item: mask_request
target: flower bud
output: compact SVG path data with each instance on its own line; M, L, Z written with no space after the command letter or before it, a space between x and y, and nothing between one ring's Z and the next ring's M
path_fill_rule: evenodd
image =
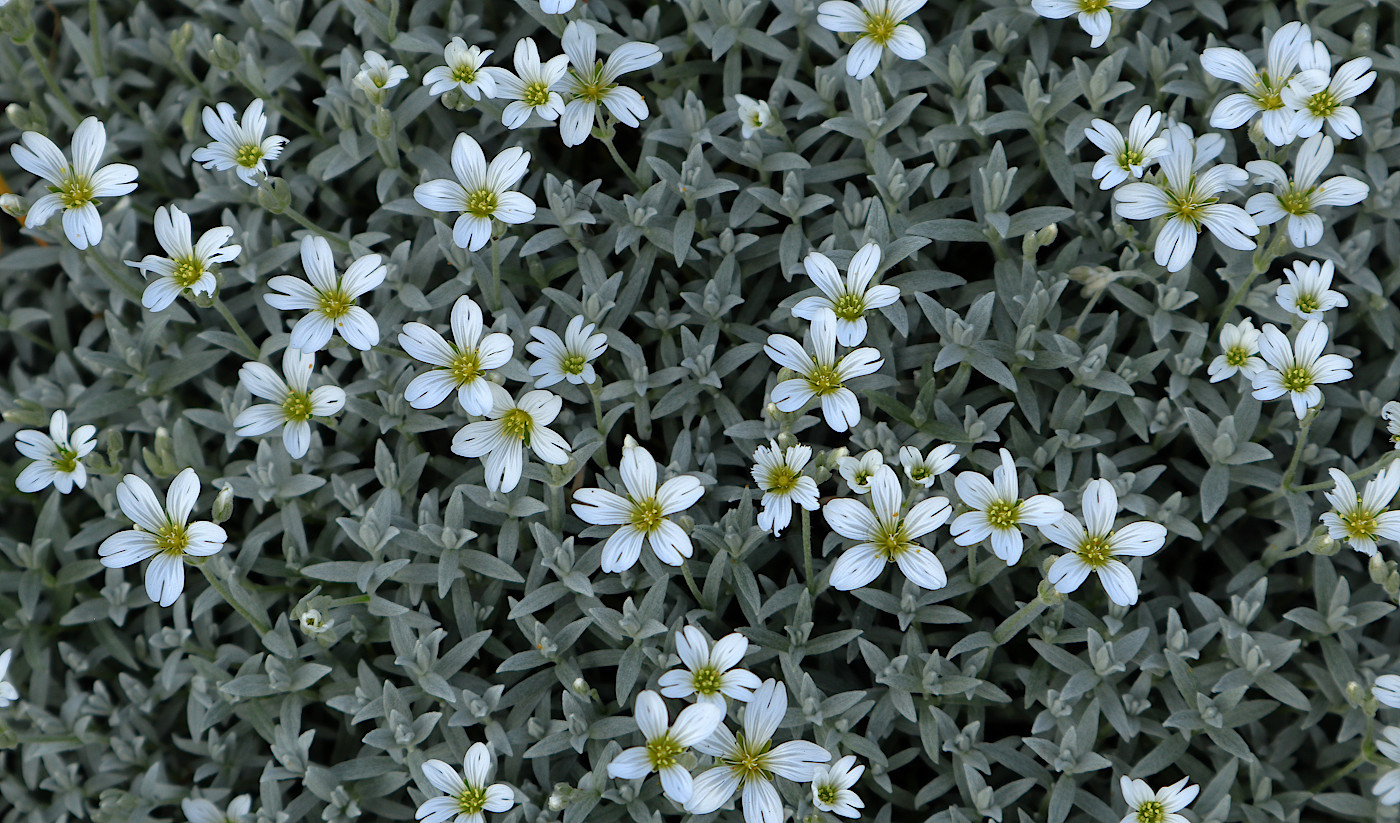
M257 199L260 205L268 211L274 214L282 214L291 204L291 192L287 183L280 178L267 177L257 189Z
M213 521L217 524L227 521L231 517L233 506L233 490L231 486L224 485L217 494L211 508L211 514Z
M207 58L212 65L223 71L231 71L238 65L240 57L238 47L221 34L215 34L210 51Z
M19 195L11 193L0 195L0 209L10 216L18 219L22 219L27 215L29 208L29 204L27 200Z

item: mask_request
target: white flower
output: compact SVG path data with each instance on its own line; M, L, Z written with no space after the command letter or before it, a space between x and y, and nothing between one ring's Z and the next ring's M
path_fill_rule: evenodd
M474 743L464 757L462 773L443 761L434 759L424 762L422 772L432 785L447 796L431 798L418 807L415 818L423 823L484 823L484 812L501 813L509 810L515 803L513 790L503 783L490 783L493 764L490 751L484 743Z
M717 759L716 765L695 778L691 798L684 808L688 813L699 815L714 812L731 799L736 791L741 791L745 823L772 823L783 820L785 813L780 796L772 781L773 775L801 783L810 782L816 766L829 761L832 755L825 749L809 741L793 740L771 747L771 740L786 712L788 701L785 686L772 679L763 682L746 705L742 723L742 736L737 736L721 723L708 739L696 745L696 749Z
M541 461L554 465L564 465L569 459L570 446L564 438L547 427L557 417L562 405L561 399L548 391L538 390L527 391L517 401L503 388L493 382L486 385L493 395L491 407L486 413L487 420L467 424L454 435L451 448L454 453L467 458L482 457L485 467L487 488L494 492L509 492L518 485L523 469L524 449L527 445Z
M850 347L859 345L865 338L867 331L866 312L893 304L899 300L900 292L897 287L888 285L870 285L878 270L881 260L881 251L879 245L873 242L865 245L852 257L844 283L835 265L827 256L818 252L812 252L804 259L804 269L823 294L805 297L792 308L793 316L813 321L819 313L827 312L834 315L836 339L840 345Z
M235 232L231 227L221 226L205 231L197 243L193 242L191 221L188 215L175 206L157 208L154 220L154 227L158 241L168 256L147 255L140 262L125 261L127 265L140 269L145 276L156 275L157 279L148 284L142 298L143 305L150 311L162 311L183 293L214 295L216 280L211 270L212 266L233 260L241 251L241 245L225 245Z
M858 494L864 494L870 491L870 480L878 471L886 465L882 453L877 450L868 450L859 458L844 456L838 459L838 470L850 489Z
M1106 154L1093 166L1092 177L1100 182L1101 190L1112 189L1132 177L1139 178L1167 149L1167 139L1157 136L1162 114L1152 110L1151 106L1145 104L1136 113L1130 123L1126 140L1115 125L1103 119L1094 119L1085 131L1086 138Z
M1359 113L1348 103L1372 86L1376 78L1370 57L1359 57L1339 66L1329 79L1326 68L1311 68L1301 71L1290 80L1283 91L1283 102L1294 110L1290 126L1297 136L1306 138L1318 133L1325 124L1333 134L1344 140L1353 139L1361 134L1363 126Z
M1332 540L1345 541L1355 550L1366 555L1376 555L1378 539L1400 540L1400 511L1388 511L1388 507L1400 489L1400 466L1392 464L1366 483L1364 495L1358 493L1349 476L1336 468L1328 469L1335 485L1334 489L1324 492L1324 496L1332 506L1332 510L1321 514L1321 520Z
M1112 483L1103 479L1090 480L1083 493L1082 510L1087 530L1077 517L1067 511L1058 522L1039 527L1046 538L1071 551L1056 560L1049 569L1048 579L1060 593L1067 594L1076 591L1092 571L1097 574L1111 600L1122 607L1137 603L1139 595L1138 584L1132 572L1120 558L1126 556L1148 556L1160 550L1166 541L1166 528L1159 524L1150 522L1135 522L1115 530L1114 526L1119 507L1118 497Z
M889 562L895 562L907 578L925 589L935 590L947 585L946 572L934 552L915 541L944 524L952 514L948 499L941 496L927 498L913 505L906 514L903 510L903 495L897 475L885 465L871 479L870 507L855 499L843 498L827 502L823 513L831 528L843 537L861 542L844 552L832 567L829 584L837 590L848 591L865 586L874 580Z
M1330 288L1333 279L1334 265L1330 259L1320 264L1315 261L1308 262L1294 261L1292 271L1285 271L1286 283L1280 284L1276 296L1277 303L1287 311L1305 320L1321 320L1328 309L1349 306L1348 298L1343 294Z
M859 809L863 808L863 802L851 788L859 780L865 769L865 765L856 765L856 757L848 754L829 766L818 766L814 771L811 786L813 804L817 809L849 818L856 818L860 816Z
M1298 420L1303 419L1311 408L1321 404L1322 395L1318 385L1338 382L1350 378L1352 362L1347 358L1333 354L1322 354L1329 341L1329 329L1322 321L1310 320L1299 331L1292 345L1284 334L1273 324L1265 324L1259 340L1261 355L1269 366L1252 376L1253 396L1260 400L1274 400L1289 394Z
M162 606L171 606L183 592L185 559L190 556L203 557L219 553L228 537L224 529L209 521L187 522L200 492L200 482L193 468L186 468L171 481L163 507L147 482L129 473L117 487L116 498L123 514L134 522L134 528L111 535L99 547L100 563L109 568L123 568L150 558L145 580L147 595Z
M1259 356L1260 331L1254 328L1251 318L1246 318L1239 324L1225 324L1221 331L1219 340L1222 353L1213 360L1208 369L1211 383L1219 382L1239 374L1247 380L1252 380L1255 375L1267 367L1265 363Z
M913 483L924 488L931 488L936 481L937 477L952 468L959 460L954 444L944 444L933 448L925 458L914 446L902 446L899 452L898 459L906 474Z
M454 36L444 50L445 66L431 68L423 77L423 85L428 87L430 96L437 96L455 88L474 100L495 98L496 85L494 71L483 67L494 50L482 50L474 45L468 46L461 37Z
M462 407L469 415L480 416L487 414L493 402L488 375L506 364L512 358L514 343L507 334L496 332L483 336L485 326L481 309L471 298L461 295L454 304L451 314L453 342L449 343L433 327L417 322L406 323L398 339L402 349L413 358L436 367L412 379L403 394L412 408L429 409L438 405L455 389Z
M494 219L509 224L522 224L534 218L536 206L527 196L512 190L528 170L530 154L515 146L505 149L488 164L478 143L470 135L458 134L453 146L451 160L456 180L438 179L419 184L414 191L414 199L426 208L441 212L463 211L456 221L453 233L454 244L474 252L483 247L491 236Z
M608 764L608 777L624 779L641 779L654 771L660 774L663 790L667 797L680 804L684 804L691 799L693 781L691 773L681 762L681 755L710 736L724 719L725 709L724 704L696 703L681 710L674 724L669 724L667 708L660 695L645 689L637 695L634 712L636 722L646 741L645 745L624 750Z
M540 4L542 11L548 14L563 14L569 11L575 6L576 0L540 0Z
M1210 124L1214 128L1233 129L1243 125L1258 115L1263 135L1275 146L1287 146L1295 137L1292 125L1294 111L1285 103L1283 92L1297 69L1308 59L1312 46L1311 32L1307 26L1295 21L1283 25L1270 37L1264 70L1259 72L1251 60L1236 49L1220 47L1206 48L1201 55L1202 68L1212 76L1238 84L1245 91L1228 95L1217 103L1212 112Z
M791 523L793 504L809 511L819 509L819 492L815 479L802 473L812 455L811 447L799 444L781 450L776 442L771 441L768 446L759 445L753 456L755 463L750 472L763 496L761 502L762 508L756 519L759 527L777 536Z
M1322 134L1315 134L1305 140L1298 152L1291 181L1278 164L1263 160L1248 161L1246 169L1256 177L1254 182L1270 184L1275 191L1253 194L1245 206L1258 225L1263 226L1286 220L1290 239L1295 247L1303 248L1317 244L1322 239L1324 227L1323 220L1317 213L1318 207L1356 205L1368 196L1369 188L1366 183L1348 176L1337 176L1320 183L1319 179L1333 158L1334 151L1332 141Z
M1091 36L1091 47L1096 48L1105 43L1112 29L1111 9L1132 10L1142 8L1150 0L1033 0L1032 7L1042 17L1053 19L1061 19L1077 14L1079 24L1084 31Z
M1393 708L1400 708L1400 675L1380 675L1376 680L1371 691L1377 700L1384 705Z
M214 140L206 147L196 149L192 155L193 161L202 163L205 169L222 170L234 169L239 178L249 185L257 187L258 181L254 174L267 174L266 161L278 159L288 139L277 134L263 138L267 123L262 100L254 100L246 109L240 122L233 107L227 103L219 103L216 110L205 106L203 112L203 121L206 131Z
M972 510L958 516L950 526L956 545L969 546L990 538L991 551L1010 566L1019 561L1023 550L1022 526L1047 526L1061 519L1065 513L1064 505L1048 495L1034 494L1022 500L1014 459L1008 450L1001 448L1001 465L994 469L992 482L976 472L962 472L954 480L959 498Z
M726 696L742 703L749 701L760 684L760 679L749 670L737 668L748 650L748 640L742 634L732 633L711 645L705 635L695 626L687 626L675 636L677 654L685 668L666 671L658 680L662 695L669 698L682 698L694 696L699 703L712 703L723 708Z
M1400 402L1394 401L1389 401L1382 408L1381 416L1386 423L1389 436L1396 449L1400 449Z
M562 38L562 47L571 65L562 85L568 99L559 122L561 139L566 146L575 146L585 142L591 132L600 103L618 121L634 128L649 116L649 109L642 96L633 89L618 85L617 80L621 75L650 67L663 59L658 47L650 43L628 42L621 45L604 61L597 58L597 36L592 24L576 19L567 26Z
M1199 786L1189 784L1188 778L1154 792L1146 782L1121 776L1120 786L1124 799L1131 811L1124 817L1121 823L1188 823L1187 818L1180 814L1199 794Z
M516 129L525 123L533 112L546 121L555 121L564 111L565 103L558 89L567 71L569 58L565 55L559 55L542 64L536 44L532 38L526 37L518 41L514 53L515 74L503 69L493 69L497 88L497 97L511 101L502 112L502 122L508 129Z
M330 417L342 410L346 402L346 392L335 386L320 386L313 390L308 387L315 368L315 355L289 346L284 353L282 368L285 380L270 367L260 362L246 362L239 371L240 382L254 396L273 402L254 405L241 412L234 421L235 433L244 437L258 436L281 429L285 447L290 457L298 459L306 455L310 443L311 429L310 421L314 417Z
M1187 132L1169 128L1167 132L1168 150L1159 160L1160 172L1155 183L1129 183L1114 191L1116 213L1127 219L1149 219L1166 215L1167 219L1159 231L1154 250L1154 260L1171 272L1179 271L1189 263L1197 244L1197 236L1204 226L1225 246L1241 250L1255 249L1255 241L1250 238L1259 233L1258 227L1246 211L1237 206L1219 202L1217 194L1248 182L1247 172L1232 165L1219 165L1197 173L1197 148Z
M73 159L71 164L60 149L48 137L33 131L23 132L20 143L11 147L12 157L21 168L44 179L50 184L49 192L35 200L27 212L26 224L35 228L46 223L61 210L64 232L76 249L83 249L100 244L103 234L103 227L97 206L101 198L122 196L136 190L137 168L127 164L101 164L107 141L104 124L95 117L84 118L75 131L70 146Z
M769 128L776 120L773 110L767 101L755 99L743 94L735 94L734 98L737 105L742 137L746 140L752 138L756 134Z
M16 488L21 492L30 493L40 491L51 484L60 494L68 494L74 488L85 488L87 476L82 460L96 447L96 428L91 425L80 426L70 434L67 413L58 409L51 415L48 435L38 430L21 430L15 434L16 448L22 455L35 461L23 469L15 479Z
M885 48L904 60L920 60L926 53L926 44L922 35L904 20L919 11L927 0L861 0L860 6L846 0L829 0L819 5L817 23L832 32L859 34L858 38L847 56L846 67L848 74L858 80L870 76L878 66Z
M529 374L537 377L536 388L545 388L565 380L576 385L594 383L598 377L591 362L607 350L607 335L595 332L595 324L586 323L584 316L576 316L568 323L563 340L550 329L538 326L531 327L531 336L536 339L526 344L526 351L538 359L529 367Z
M681 475L668 480L658 488L658 471L656 462L645 448L629 444L624 447L619 469L627 497L599 488L585 488L575 492L572 508L575 514L589 524L618 527L603 546L601 570L608 573L623 571L632 567L639 558L643 542L647 543L661 562L677 567L694 552L690 537L669 518L690 508L705 493L700 481L691 475Z
M202 799L186 798L181 801L181 807L188 823L240 823L245 820L251 808L251 795L243 794L232 799L225 810L221 811L210 800Z
M15 686L6 679L13 650L7 650L0 652L0 708L6 708L13 702L19 700L19 694Z
M1400 805L1400 768L1393 768L1382 774L1371 791L1381 805L1390 806ZM1374 742L1380 752L1394 763L1400 765L1400 728L1387 726L1382 729L1381 735Z
M351 81L368 95L394 88L401 82L409 77L407 69L402 66L387 60L378 52L373 50L364 52L364 58L359 71Z
M782 412L796 412L812 400L819 401L828 425L837 433L853 427L861 420L857 395L844 385L845 381L877 372L884 362L878 351L869 347L859 348L838 358L836 352L836 317L828 312L821 312L812 320L807 342L813 352L809 353L797 341L785 335L775 334L769 336L764 351L779 365L797 372L799 377L783 381L775 386L772 393L772 400Z
M264 295L264 300L272 307L283 311L304 310L309 312L292 327L290 346L309 353L325 348L336 331L352 348L367 351L379 342L380 336L378 325L372 315L357 303L358 298L379 286L388 272L379 254L365 255L352 262L343 275L337 273L333 255L327 240L320 236L306 235L301 242L301 258L309 282L287 275L272 277L267 284L278 293Z

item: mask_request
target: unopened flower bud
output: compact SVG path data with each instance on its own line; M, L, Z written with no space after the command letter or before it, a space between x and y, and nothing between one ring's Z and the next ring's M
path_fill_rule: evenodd
M257 199L260 205L268 211L274 214L282 214L291 204L291 192L287 183L279 177L267 177L257 189Z
M2 210L8 215L17 219L21 219L27 215L29 208L29 204L27 200L19 195L11 193L0 195L0 210Z
M168 38L168 44L176 60L182 60L188 47L192 41L194 34L193 23L188 21L179 27L171 31Z
M213 521L217 524L225 522L230 518L233 508L233 490L231 486L225 485L220 490L216 496L211 508L211 514Z
M389 140L395 132L395 125L392 117L386 109L379 107L370 117L367 124L367 128L372 135L381 140Z
M240 57L238 47L221 34L215 34L208 58L209 62L217 68L226 71L232 71L238 64Z

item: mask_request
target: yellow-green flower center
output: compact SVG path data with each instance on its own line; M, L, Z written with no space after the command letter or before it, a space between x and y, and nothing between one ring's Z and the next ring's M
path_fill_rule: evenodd
M989 524L995 529L1003 530L1015 528L1019 519L1019 511L1021 507L1021 501L999 500L992 501L986 510L986 516Z
M1341 101L1329 90L1323 90L1311 96L1306 105L1307 110L1316 117L1323 118L1331 117L1341 107Z
M534 420L526 410L515 407L507 410L500 419L501 431L510 438L520 440L529 445Z
M318 311L331 320L337 320L348 314L350 309L356 305L355 299L338 287L328 292L318 292L319 300Z
M174 261L174 270L171 276L174 282L183 289L187 289L195 285L200 279L204 273L204 268L200 260L194 257L188 257Z
M1294 365L1283 370L1281 376L1282 385L1287 391L1295 393L1304 391L1313 385L1313 379L1309 370L1301 366Z
M1143 152L1137 149L1128 146L1119 156L1118 161L1121 168L1126 171L1131 171L1136 167L1141 167L1145 161L1145 156Z
M469 384L483 374L478 353L475 349L460 350L452 359L448 368L455 383L459 386Z
M76 452L63 446L57 446L57 455L51 461L54 469L63 473L70 473L76 470L79 460Z
M659 771L675 765L680 754L684 753L684 748L668 733L661 735L646 742L646 750L649 763L654 770Z
M1137 816L1139 823L1161 823L1165 819L1166 813L1165 807L1160 801L1154 800L1149 800L1140 805L1137 810Z
M839 372L835 367L818 364L814 357L814 367L807 376L807 381L812 392L820 397L834 393L843 387L842 381Z
M1092 14L1109 8L1109 4L1110 0L1080 0L1080 13Z
M455 798L460 814L469 815L480 814L484 809L487 799L486 789L470 786L466 786Z
M1107 565L1113 556L1109 536L1095 536L1087 536L1076 551L1081 560L1092 569L1097 569Z
M705 666L693 672L692 681L695 691L702 696L714 695L720 693L722 678L721 673L712 666Z
M1311 313L1320 310L1320 302L1318 297L1314 294L1309 293L1300 295L1296 299L1295 304L1298 311L1302 313Z
M476 82L477 78L477 72L471 65L465 64L461 64L454 67L451 73L451 78L454 82L466 84L470 84Z
M550 101L550 89L549 85L543 82L537 81L525 85L522 95L522 101L531 108L545 106Z
M259 145L248 144L239 147L235 152L234 158L236 163L242 167L251 169L256 167L259 162L263 159L264 153Z
M634 529L648 535L658 530L665 518L663 510L659 502L654 497L643 500L633 502L629 523Z
M499 202L497 194L492 190L483 188L470 193L467 198L465 211L474 217L490 219L495 213Z
M1303 216L1310 215L1315 211L1312 204L1312 188L1301 190L1290 183L1287 191L1277 196L1281 210L1293 216Z
M818 787L816 793L817 800L824 805L829 806L834 806L837 802L839 798L839 790L835 785L829 784L823 784Z
M85 206L93 202L95 190L89 178L71 174L64 182L61 187L50 187L51 191L58 193L65 209L73 209Z
M604 80L603 73L604 66L603 61L598 60L592 71L587 75L581 74L571 68L570 71L574 78L572 92L575 98L597 104L601 104L609 91L617 86L613 83L609 83Z
M888 561L894 561L905 552L909 550L911 545L902 520L898 518L892 521L881 521L870 542L875 548L878 555Z
M789 466L785 464L772 468L769 472L767 479L768 487L765 491L781 494L789 493L797 487L800 474Z
M175 556L183 555L189 543L186 525L168 521L160 530L153 534L157 548L160 553Z
M1225 354L1226 363L1232 367L1238 368L1244 366L1251 355L1244 347L1236 346L1229 349Z
M736 744L733 751L720 758L720 762L735 772L740 779L741 786L756 781L768 781L771 777L771 772L768 768L768 753L772 741L763 741L759 743L749 743L742 734L735 734Z
M910 478L916 482L921 482L931 477L933 474L929 467L923 464L917 464L910 469L909 474Z
M1377 514L1360 506L1361 500L1358 496L1358 506L1349 511L1339 515L1348 537L1354 539L1375 539L1378 526Z
M840 296L833 303L833 311L838 319L854 322L862 317L866 308L865 302L862 296L848 293Z
M578 376L582 374L587 363L587 359L581 354L574 353L566 355L561 361L560 368L565 374Z
M885 46L892 38L901 21L886 12L875 14L865 13L865 35L878 45Z
M312 415L312 404L309 394L305 392L291 391L283 402L282 407L285 417L290 421L308 421Z
M1276 86L1266 70L1257 75L1253 97L1263 111L1270 111L1284 108L1282 97L1282 83Z
M1206 207L1217 202L1217 198L1211 197L1204 197L1197 194L1194 175L1188 184L1184 193L1180 193L1167 189L1166 193L1168 201L1168 213L1188 222L1199 231L1205 212Z

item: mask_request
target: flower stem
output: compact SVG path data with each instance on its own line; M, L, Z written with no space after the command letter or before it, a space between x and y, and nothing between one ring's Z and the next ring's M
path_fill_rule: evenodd
M993 632L993 641L999 645L1004 644L1017 635L1047 608L1049 604L1038 594L1037 597L1023 605L1014 613L1003 621Z
M229 587L211 567L209 563L199 563L199 567L212 587L216 589L227 603L236 611L261 635L266 634L271 628L264 619L259 619L240 604L233 596Z
M604 144L616 164L626 175L639 192L645 192L647 187L639 177L636 171L624 160L615 146L613 140L616 129L602 124L602 113L600 108L598 115L598 119L600 126L599 131L603 134L598 139Z
M1280 231L1273 237L1268 246L1254 254L1251 271L1238 288L1233 291L1220 313L1212 337L1218 337L1221 330L1230 317L1231 312L1243 301L1256 278L1270 268L1274 260L1282 254L1290 243L1286 232Z
M83 117L71 102L67 95L57 83L46 59L39 50L32 36L26 43L27 47L47 85L50 92L70 114L75 123L81 121Z
M682 562L682 574L692 595L698 604L708 609L709 608L695 579L688 562Z
M1281 489L1286 493L1292 491L1292 483L1294 479L1304 450L1307 444L1311 426L1318 413L1318 409L1311 409L1301 422L1299 432L1292 457L1281 482Z
M293 206L289 205L281 212L303 227L325 238L343 251L349 251L350 245L348 241L335 233L324 230Z
M216 294L213 299L213 306L224 319L247 349L245 356L252 360L257 360L260 355L260 347L255 343L219 296Z
M809 509L802 508L801 513L802 538L804 573L807 589L814 597L817 593L816 582L813 572L813 560L811 526L811 517Z
M491 256L490 279L487 284L483 284L483 292L489 309L493 312L499 312L503 306L501 297L500 262L500 252L498 242L493 238L491 242Z

